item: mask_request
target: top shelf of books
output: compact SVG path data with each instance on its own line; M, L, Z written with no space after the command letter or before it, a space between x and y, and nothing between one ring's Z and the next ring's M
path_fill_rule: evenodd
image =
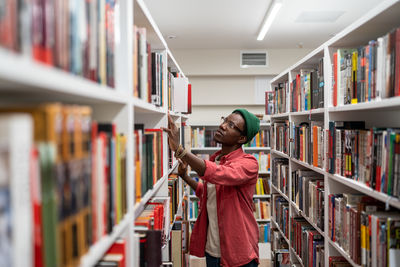
M362 17L280 74L271 80L271 90L266 92L266 100L268 104L267 112L275 118L288 114L295 115L299 112L321 109L330 113L349 112L370 109L386 112L399 111L397 97L400 96L399 75L399 62L398 58L400 34L400 0L387 0L381 2L378 6L371 10Z
M17 54L0 48L0 91L2 95L2 99L8 100L23 95L27 97L31 100L44 101L57 101L72 102L77 104L98 103L109 103L124 104L128 102L130 93L117 91L106 85L102 85L76 75L72 75L69 73L45 64L31 60L28 56Z
M157 25L151 15L148 9L143 0L136 0L134 7L134 24L139 27L143 27L147 29L146 35L147 33L147 38L151 44L151 48L154 50L167 50L167 44L164 39Z

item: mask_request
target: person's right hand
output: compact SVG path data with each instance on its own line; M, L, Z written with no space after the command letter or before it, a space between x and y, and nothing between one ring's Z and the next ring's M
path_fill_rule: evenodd
M170 115L168 113L168 128L161 127L162 130L168 133L168 141L170 149L175 152L178 149L179 145L179 130L176 126Z
M179 164L178 169L178 175L183 178L187 174L188 164L184 161L180 159L178 159Z

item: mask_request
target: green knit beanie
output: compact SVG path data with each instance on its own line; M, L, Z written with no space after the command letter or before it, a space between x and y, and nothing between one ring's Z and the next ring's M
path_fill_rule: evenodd
M258 132L260 129L260 120L252 113L251 113L245 109L241 108L240 109L236 109L231 113L239 112L243 117L245 121L246 125L247 132L246 133L247 141L246 143L250 142Z

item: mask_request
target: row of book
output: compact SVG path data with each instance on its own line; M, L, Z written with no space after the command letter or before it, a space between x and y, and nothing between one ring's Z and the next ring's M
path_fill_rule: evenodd
M282 158L274 158L272 161L272 172L271 181L272 185L273 185L284 194L287 195L289 194L289 166L288 159Z
M400 218L398 210L385 210L385 204L365 195L344 193L342 194L330 194L328 199L329 205L329 227L327 232L329 237L347 252L354 262L363 266L396 266L400 259L400 250L398 245L400 241L399 235L400 227Z
M270 186L269 181L268 179L258 178L257 181L255 190L255 194L258 195L269 195L270 193Z
M166 63L165 57L165 53L157 52L152 52L151 45L147 41L147 37L146 28L138 27L135 24L134 29L135 41L134 46L133 83L133 92L135 97L142 99L157 106L163 106L165 102L163 77L165 72L164 67Z
M171 215L170 219L171 224L174 220L174 217L176 213L177 214L179 207L180 203L182 203L182 211L186 213L186 207L182 198L181 192L182 194L183 190L183 182L180 183L179 180L178 176L174 174L170 174L168 178L168 193L170 200L170 209L169 211ZM184 219L186 217L182 215Z
M127 261L126 252L126 240L122 238L118 238L111 246L104 255L100 261L96 263L95 267L123 267L127 266L126 259Z
M319 175L312 171L302 170L297 170L292 173L292 194L291 198L298 208L298 209L302 211L302 215L306 217L323 231L324 227L324 181L323 177Z
M253 199L253 204L254 208L253 210L254 216L256 219L263 220L270 219L270 205L269 201L256 198L258 199Z
M127 209L126 188L126 136L117 133L116 125L109 123L98 124L91 119L92 109L86 106L75 106L50 103L30 107L2 109L0 119L1 130L0 137L0 162L2 167L0 193L2 199L0 217L4 223L0 232L7 233L0 253L3 261L8 266L32 266L37 264L47 266L74 266L78 264L81 256L85 254L91 245L113 230L113 226L121 221ZM13 257L23 252L26 257ZM29 220L32 224L25 224Z
M11 0L2 1L3 11L0 15L0 46L16 52L20 52L33 59L108 86L114 87L115 71L115 60L116 32L115 28L119 21L119 6L116 0L88 1L72 1L73 4L68 4L56 2L38 1L24 1L18 2Z
M324 107L324 85L323 58L321 58L316 69L301 69L299 74L297 74L294 80L290 84L290 95L291 99L290 104L290 108L291 112L305 111Z
M383 36L368 42L368 44L355 48L338 49L333 55L333 73L332 106L339 106L349 104L356 104L362 102L367 102L400 95L400 87L399 76L400 64L399 59L400 47L399 49L400 27L391 31Z
M221 147L221 144L215 142L214 137L215 134L217 130L213 130L207 129L204 127L200 128L193 128L192 130L191 141L192 147L196 148L209 147Z
M135 191L136 201L140 201L140 200L148 190L152 189L158 180L162 178L165 172L163 162L163 133L161 129L145 129L143 124L135 124L134 136L135 146L135 183L136 193Z
M290 155L294 158L307 163L316 167L322 168L324 161L324 127L322 121L312 121L310 122L301 122L298 126L291 122L290 125L291 136L291 140L294 140L290 144Z
M288 201L283 198L280 194L274 193L271 196L272 210L271 208L272 216L273 218L279 227L286 238L289 238L289 205Z
M260 130L251 141L251 142L245 144L244 147L270 147L270 130Z
M327 171L334 174L338 174L363 183L375 190L379 191L398 198L400 195L400 185L399 181L400 177L399 167L400 143L400 133L399 129L385 128L379 128L365 129L365 123L362 121L352 121L343 122L337 121L335 122L329 122L329 141L327 157L328 158Z
M258 152L260 153L248 153L254 156L257 159L259 167L259 171L262 172L266 172L270 171L270 155L268 152L267 154L263 152Z
M290 239L291 246L296 254L300 257L304 266L313 267L320 266L324 266L324 254L325 256L324 240L323 236L316 230L302 217L290 217L291 224Z
M205 127L200 128L198 127L192 129L192 134L191 138L192 142L192 147L196 148L211 147L219 147L222 145L214 141L214 136L217 130L206 129ZM244 147L270 147L270 130L260 130L252 140L251 142L245 144Z
M274 122L274 129L272 135L272 139L274 143L274 149L282 152L288 155L289 151L290 131L289 123L286 119L286 121L278 122Z
M199 201L197 199L193 199L192 197L190 204L189 205L189 219L194 220L192 219L197 219L199 212Z
M269 243L270 241L270 233L271 227L270 223L261 223L263 224L259 224L259 243Z
M273 90L274 91L266 91L265 96L265 102L266 108L265 112L267 115L271 115L276 114L285 113L289 111L289 103L288 99L289 93L289 84L287 81L283 83L278 83Z

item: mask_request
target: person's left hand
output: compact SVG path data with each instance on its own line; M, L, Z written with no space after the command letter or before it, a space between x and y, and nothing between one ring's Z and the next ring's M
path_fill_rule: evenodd
M179 164L178 169L178 174L180 177L184 177L187 174L188 164L184 161L180 159L178 159Z
M179 129L177 128L170 115L168 113L168 128L161 127L162 130L168 133L168 137L169 137L168 141L170 149L175 152L178 149L179 145Z

